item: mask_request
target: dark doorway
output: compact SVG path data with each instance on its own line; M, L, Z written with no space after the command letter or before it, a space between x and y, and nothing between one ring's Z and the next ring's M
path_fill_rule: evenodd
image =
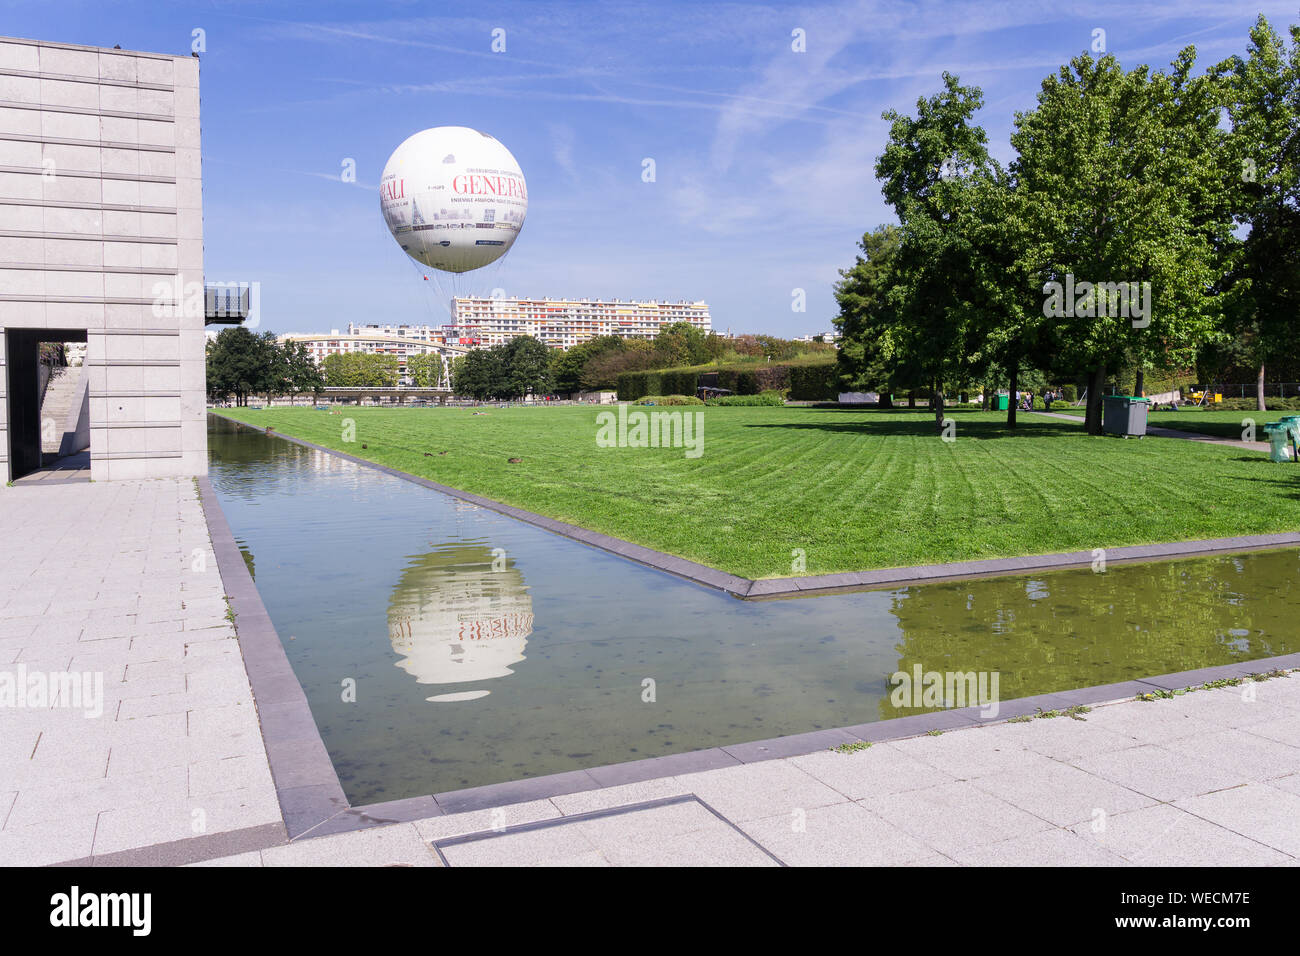
M86 330L6 329L5 334L5 356L7 379L10 480L15 481L42 468L42 446L40 353L42 342L87 342Z

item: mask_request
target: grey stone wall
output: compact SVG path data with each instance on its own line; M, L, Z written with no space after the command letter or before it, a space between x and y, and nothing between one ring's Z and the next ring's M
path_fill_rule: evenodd
M207 465L205 422L202 215L198 59L0 37L0 328L86 329L92 474L94 481L205 474ZM0 373L0 474L8 478L8 403ZM175 290L180 276L180 296L159 294L160 282Z

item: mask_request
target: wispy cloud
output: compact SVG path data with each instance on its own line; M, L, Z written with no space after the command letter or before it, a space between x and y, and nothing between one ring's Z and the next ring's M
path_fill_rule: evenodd
M239 25L251 90L212 105L235 78L232 70L205 89L205 160L214 164L205 196L210 208L247 210L253 226L247 237L226 214L219 221L236 239L209 244L214 267L225 256L272 263L304 284L359 268L372 278L364 301L334 303L335 308L401 311L410 299L404 259L386 234L372 202L359 202L370 183L336 194L309 182L340 184L334 156L359 156L368 179L394 146L421 125L480 124L512 148L529 179L531 204L527 226L505 262L512 288L526 294L699 296L712 300L720 326L800 333L824 327L835 305L829 288L863 232L891 218L873 174L888 131L879 114L890 107L910 113L918 96L933 94L945 70L985 89L987 105L981 115L995 156L1006 160L1014 111L1032 107L1042 78L1089 46L1093 28L1105 28L1109 47L1127 65L1166 66L1182 46L1195 43L1202 66L1245 48L1245 31L1259 8L1279 24L1296 20L1295 0L1264 0L1238 12L1216 0L1004 0L978 4L951 0L842 0L804 5L646 0L593 3L447 1L436 7L340 0L309 9L274 5L268 15L221 12ZM236 116L259 138L238 155L208 130L219 116ZM791 285L808 288L809 312L798 318L788 311ZM641 157L657 159L657 182L641 181ZM491 52L494 28L505 29L507 53ZM806 31L806 52L790 48L794 29ZM282 191L276 181L291 176L302 188ZM215 53L204 70L224 69Z

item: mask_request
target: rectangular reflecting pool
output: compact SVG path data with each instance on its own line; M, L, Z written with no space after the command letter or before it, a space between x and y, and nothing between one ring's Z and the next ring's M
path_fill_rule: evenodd
M1294 549L999 578L765 602L740 601L385 474L210 415L211 481L299 680L349 800L353 806L906 715L925 708L893 706L889 679L898 670L997 672L1003 700L1300 651L1293 593L1300 580L1300 552Z

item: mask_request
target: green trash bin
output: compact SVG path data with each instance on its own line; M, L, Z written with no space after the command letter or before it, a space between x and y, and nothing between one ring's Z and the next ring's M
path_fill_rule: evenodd
M1147 412L1149 403L1148 399L1131 396L1109 395L1103 397L1103 429L1104 433L1130 437L1144 437L1147 430Z
M1300 415L1281 416L1278 422L1288 430L1291 449L1294 454L1300 446Z
M1009 395L998 394L994 398L994 410L1005 411L1009 409L1009 405L1010 399Z
M1278 463L1287 462L1292 460L1291 430L1288 424L1281 422L1272 422L1264 424L1264 430L1270 443L1270 461Z

